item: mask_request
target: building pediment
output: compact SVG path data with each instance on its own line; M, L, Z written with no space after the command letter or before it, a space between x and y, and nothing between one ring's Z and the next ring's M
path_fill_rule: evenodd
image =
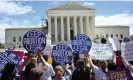
M57 6L54 8L48 9L51 10L95 10L93 8L89 8L89 7L78 4L74 2L68 2L68 3L61 5Z

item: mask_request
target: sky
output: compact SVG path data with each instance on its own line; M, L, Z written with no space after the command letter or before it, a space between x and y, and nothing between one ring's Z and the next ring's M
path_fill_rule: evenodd
M0 3L0 42L4 43L5 41L5 31L3 31L7 28L11 28L28 27L41 27L41 19L46 18L47 18L46 10L50 8L56 7L56 6L67 3L69 1L13 1L1 0ZM95 24L98 25L125 25L130 27L130 35L133 34L133 1L129 0L125 1L72 1L88 7L94 8L96 9L95 18Z

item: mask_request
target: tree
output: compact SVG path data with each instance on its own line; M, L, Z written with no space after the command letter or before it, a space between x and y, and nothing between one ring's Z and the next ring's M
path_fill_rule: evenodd
M0 44L0 49L3 48L4 48L4 46L1 42Z
M133 35L130 36L131 41L133 41Z
M42 19L42 23L41 26L44 27L44 26L48 27L48 20L46 19Z

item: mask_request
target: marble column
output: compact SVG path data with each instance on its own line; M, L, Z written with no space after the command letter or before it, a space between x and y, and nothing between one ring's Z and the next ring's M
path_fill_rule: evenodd
M85 30L86 35L90 36L89 35L89 18L90 17L86 16L85 23L86 23Z
M54 19L55 31L54 30L55 34L54 33L55 36L55 42L58 42L58 38L57 27L57 17L55 15Z
M80 34L83 34L83 16L80 16Z
M78 35L77 34L77 18L78 17L74 16L74 30L73 28L74 32L74 36Z
M61 41L64 41L64 18L65 17L61 16Z
M51 17L49 15L48 20L48 32L51 36Z
M71 17L67 16L67 40L70 41L70 18Z
M92 39L94 39L95 35L95 16L93 16L92 15L91 20L92 26L91 24L92 30Z

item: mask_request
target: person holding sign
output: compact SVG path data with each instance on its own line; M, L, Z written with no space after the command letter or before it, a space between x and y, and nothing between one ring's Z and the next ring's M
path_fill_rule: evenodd
M48 56L46 55L42 55L43 59L46 61L45 64L41 62L39 65L39 67L42 67L42 64L47 67L46 72L45 70L42 76L41 75L41 80L52 80L52 77L55 76L55 72L51 64L48 63Z
M128 64L128 60L127 62L126 60L121 54L121 58L126 68L127 67L129 69L132 76L133 78L133 65L129 63Z
M95 74L95 79L98 80L107 80L106 74L105 73L107 69L108 68L104 65L107 63L100 64L102 65L99 67L93 64L91 57L90 57L88 53L88 56L85 57L87 58L90 65L90 66Z
M24 74L25 78L25 80L40 80L42 75L43 75L44 71L46 71L47 67L44 65L44 66L40 68L38 65L37 61L37 57L41 59L42 63L45 64L46 64L46 62L40 53L39 51L37 54L37 56L32 56L31 60L30 58L30 63L27 64L25 70Z
M3 74L0 79L1 80L15 80L15 73L14 72L15 68L15 64L11 63L7 63L5 66L4 71L3 69Z

